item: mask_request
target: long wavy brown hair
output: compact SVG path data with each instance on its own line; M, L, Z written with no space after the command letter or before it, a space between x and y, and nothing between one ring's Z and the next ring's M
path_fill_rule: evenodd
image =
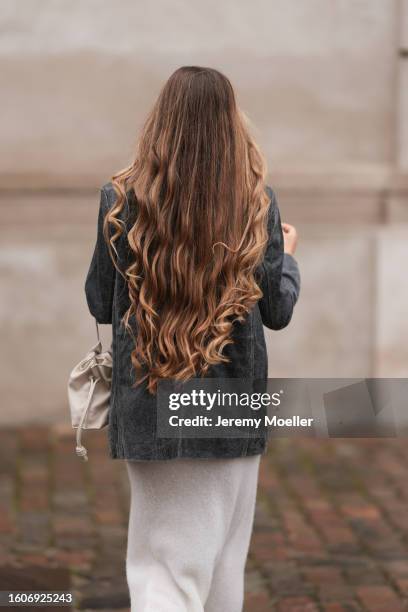
M155 394L160 377L182 381L206 374L210 366L229 360L223 350L232 341L233 322L242 321L262 295L255 278L255 271L262 259L267 239L266 219L269 200L265 190L266 165L263 156L249 133L247 119L238 108L231 82L216 69L186 65L175 71L164 85L145 123L138 144L136 158L131 165L113 176L112 181L117 197L115 203L105 217L104 233L114 264L127 281L130 305L121 319L135 342L130 358L137 374L135 385L146 379L149 391ZM116 242L125 231L132 258L124 272L118 268ZM126 228L121 215L126 203L135 213L130 228Z

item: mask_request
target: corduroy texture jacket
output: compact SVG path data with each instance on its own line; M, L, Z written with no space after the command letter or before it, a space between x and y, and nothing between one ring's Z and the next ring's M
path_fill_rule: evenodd
M157 434L157 413L156 396L150 394L144 382L135 388L131 386L135 379L130 360L133 342L120 320L130 305L126 282L113 264L103 234L103 221L107 211L114 204L116 197L112 184L108 183L101 188L96 243L85 282L85 292L89 311L100 324L112 324L112 342L113 370L108 429L109 448L111 458L139 460L165 460L179 457L202 458L230 458L264 453L267 447L267 434L265 430L257 437L233 438L160 438ZM300 277L297 262L292 256L283 252L283 236L279 211L274 191L269 187L265 187L270 199L268 218L268 242L263 262L257 270L257 281L264 295L250 312L243 323L234 323L232 336L233 342L225 347L224 353L231 361L211 367L207 376L217 378L268 379L268 362L263 326L278 331L289 324L300 291ZM131 252L124 234L116 244L121 269L125 269Z

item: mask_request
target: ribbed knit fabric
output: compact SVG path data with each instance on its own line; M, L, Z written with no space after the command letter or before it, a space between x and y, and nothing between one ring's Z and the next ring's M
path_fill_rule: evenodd
M244 571L253 524L260 455L229 459L194 459L182 458L169 461L143 462L126 460L131 490L131 495L126 570L131 600L131 612L241 612L243 604L244 582Z

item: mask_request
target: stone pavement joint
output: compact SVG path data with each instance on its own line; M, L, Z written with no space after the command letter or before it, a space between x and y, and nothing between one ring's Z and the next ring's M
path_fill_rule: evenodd
M245 612L396 612L408 610L408 447L403 439L288 439L270 440L268 453L262 458L254 529L246 571ZM122 461L113 461L108 457L106 431L86 433L90 461L84 464L75 456L73 431L69 425L4 428L0 430L0 587L5 590L16 584L23 574L49 590L55 589L58 581L74 591L76 604L72 609L92 612L96 610L124 611L130 609L125 574L125 558L129 495L126 470Z

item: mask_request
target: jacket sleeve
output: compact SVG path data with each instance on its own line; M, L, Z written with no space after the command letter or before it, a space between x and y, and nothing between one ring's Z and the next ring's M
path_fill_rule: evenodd
M97 224L97 231L95 247L85 281L85 293L88 306L90 313L94 316L98 323L112 323L112 312L115 276L116 270L111 258L109 252L103 233L103 223L105 215L109 209L108 198L103 187L100 193L100 200Z
M289 324L300 292L300 276L297 262L293 256L284 252L284 243L280 215L275 195L271 187L266 188L271 201L268 213L268 242L263 261L259 270L260 277L259 284L264 296L258 301L263 324L270 329L277 330L284 328Z

